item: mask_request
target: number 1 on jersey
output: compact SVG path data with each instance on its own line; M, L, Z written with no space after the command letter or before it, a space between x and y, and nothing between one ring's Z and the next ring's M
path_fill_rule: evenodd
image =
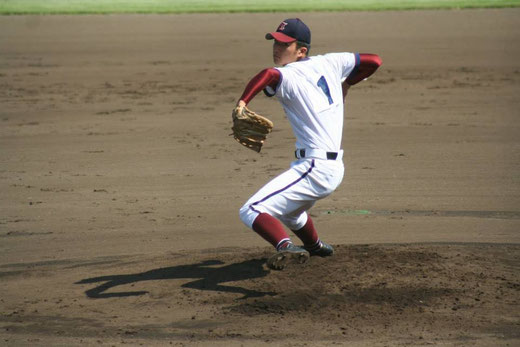
M317 83L317 86L319 86L327 97L328 99L329 105L333 103L333 100L330 94L330 92L328 84L324 76L321 76Z

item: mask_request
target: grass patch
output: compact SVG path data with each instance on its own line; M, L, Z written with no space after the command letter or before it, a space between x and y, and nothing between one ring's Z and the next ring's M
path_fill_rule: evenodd
M294 12L317 11L363 11L386 10L435 9L484 8L520 7L520 0L260 0L109 0L0 0L0 14L98 14L121 13L212 13L235 12Z

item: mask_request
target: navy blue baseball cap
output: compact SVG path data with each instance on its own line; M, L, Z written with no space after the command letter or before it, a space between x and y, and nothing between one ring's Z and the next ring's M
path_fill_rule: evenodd
M290 43L296 41L304 42L310 45L311 41L311 34L310 30L306 24L298 18L284 20L277 28L276 32L267 33L265 38L269 40L274 39L278 41L286 43Z

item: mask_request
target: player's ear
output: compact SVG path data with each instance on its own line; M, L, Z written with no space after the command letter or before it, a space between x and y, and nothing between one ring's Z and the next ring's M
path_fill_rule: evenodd
M308 51L307 47L301 46L303 47L299 47L298 50L299 54L301 54L301 57L306 57L308 52Z

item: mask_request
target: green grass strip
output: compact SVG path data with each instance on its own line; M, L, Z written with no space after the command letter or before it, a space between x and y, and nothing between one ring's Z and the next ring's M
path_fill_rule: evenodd
M235 12L294 12L317 11L364 11L387 10L434 9L490 8L520 7L520 0L368 0L218 0L0 0L0 14L6 15L27 14L100 14L123 13L212 13Z

